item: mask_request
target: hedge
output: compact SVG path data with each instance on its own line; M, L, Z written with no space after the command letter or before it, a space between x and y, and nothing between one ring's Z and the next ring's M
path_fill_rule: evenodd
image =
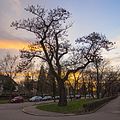
M111 100L116 98L118 96L111 96L113 97L109 97L97 100L87 103L83 104L83 106L84 112L88 112L93 111L100 107Z

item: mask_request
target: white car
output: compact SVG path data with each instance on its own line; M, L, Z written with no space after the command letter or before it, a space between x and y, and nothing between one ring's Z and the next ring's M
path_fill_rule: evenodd
M81 97L82 96L78 94L76 95L75 96L76 99L80 99Z
M40 96L34 96L28 100L31 102L37 102L42 101L43 98Z
M61 97L59 96L55 96L55 99L59 99Z
M42 100L44 101L48 100L52 100L52 96L44 96Z

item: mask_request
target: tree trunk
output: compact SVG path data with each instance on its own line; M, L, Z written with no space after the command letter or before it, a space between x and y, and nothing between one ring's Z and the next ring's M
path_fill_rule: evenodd
M58 84L59 90L59 94L60 96L58 104L60 106L67 106L67 97L65 85L63 80L61 80L63 79L59 80Z
M96 91L97 99L101 98L100 97L100 85L99 76L99 72L97 62L96 64L97 76L96 81L97 79L97 86Z
M54 102L56 102L55 95L56 97L56 84L54 79L53 78L52 89L52 90Z

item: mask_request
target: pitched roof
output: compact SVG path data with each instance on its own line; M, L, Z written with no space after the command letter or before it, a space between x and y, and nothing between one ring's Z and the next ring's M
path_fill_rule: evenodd
M16 86L17 84L11 77L3 75L0 75L0 80L1 82L0 83L2 83L7 80L8 80L12 81Z

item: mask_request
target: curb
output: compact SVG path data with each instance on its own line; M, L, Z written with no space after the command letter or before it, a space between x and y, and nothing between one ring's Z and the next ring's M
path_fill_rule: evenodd
M91 114L94 113L110 102L110 101L106 103L105 103L94 110L89 112L84 112L84 111L83 112L81 111L82 112L74 113L74 114L64 114L64 113L60 113L61 115L58 115L55 112L52 112L53 114L36 114L36 113L33 113L26 110L26 108L28 108L28 107L24 107L22 108L22 112L26 113L26 114L33 115L33 116L43 116L43 117L66 117L66 116L78 116L78 115L86 115L86 114ZM47 112L47 111L44 111ZM113 99L114 100L114 99ZM111 101L112 101L112 100ZM30 107L30 106L29 106ZM36 108L35 109L36 109ZM42 111L42 110L41 111Z
M24 114L34 115L32 116L37 116L50 117L59 117L72 116L76 116L76 114L62 114L61 112L61 115L55 115L55 112L54 115L50 114L52 115L45 114L47 115L42 114L38 114L30 112L24 109L26 108L25 106L22 110L22 112L26 113Z
M23 112L30 115L37 116L50 117L60 117L73 116L83 115L90 114L94 113L105 105L105 104L101 106L100 107L93 111L88 112L84 112L78 113L80 112L73 114L67 114L61 113L61 115L56 115L55 112L54 113L53 111L54 115L50 114L52 115L48 114L44 115L45 114L38 114L30 112L25 109L28 107L24 107L22 110L22 112ZM107 103L106 102L106 104L107 104Z
M39 115L34 113L34 114L26 111L25 108L22 108L22 112L25 112L23 113L36 116L40 116Z

